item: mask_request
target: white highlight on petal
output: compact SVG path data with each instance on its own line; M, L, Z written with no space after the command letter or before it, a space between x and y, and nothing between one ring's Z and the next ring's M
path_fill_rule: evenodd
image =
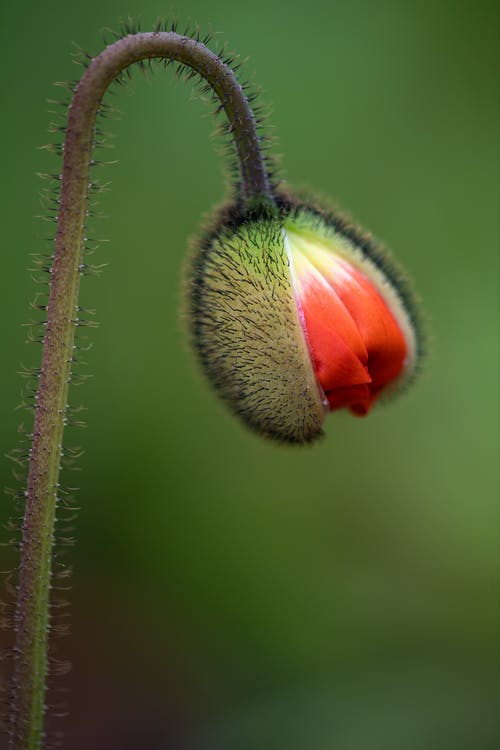
M285 250L288 258L290 270L292 288L302 329L309 353L311 349L306 323L300 296L300 276L297 271L296 264L296 256L291 246L287 230L283 228L281 231L283 238ZM324 391L316 375L316 381L321 400L326 413L329 409L329 405L328 400Z
M345 270L344 263L353 266L356 270L364 275L380 295L397 322L405 338L407 349L407 353L400 376L396 380L393 385L398 386L413 374L417 359L417 343L416 334L404 301L399 294L397 288L392 284L383 271L358 247L342 234L332 232L333 237L324 237L315 232L302 229L296 230L291 222L286 224L282 231L292 274L292 282L297 300L299 300L300 288L300 271L302 264L300 256L304 256L319 271L334 279L337 273L341 278ZM300 314L303 323L303 315L298 301ZM390 386L385 392L393 390Z

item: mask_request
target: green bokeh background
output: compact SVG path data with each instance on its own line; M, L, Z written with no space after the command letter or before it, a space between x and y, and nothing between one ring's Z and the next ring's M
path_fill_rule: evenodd
M498 131L498 6L493 2L395 0L339 2L178 0L178 16L219 32L243 56L251 55L247 69L267 93L287 181L328 194L393 247L416 281L428 319L431 353L422 378L407 396L361 421L340 413L329 417L326 440L310 449L288 450L258 440L228 415L199 375L186 344L181 317L181 272L188 240L198 229L201 217L225 195L220 159L209 143L212 125L205 106L190 95L190 86L159 73L150 85L139 76L115 100L124 116L112 125L119 164L100 175L114 184L100 204L107 217L96 233L110 239L95 261L110 263L101 280L83 280L82 304L97 308L101 327L91 334L95 345L87 357L93 378L70 398L87 406L88 428L68 440L86 447L80 472L68 481L80 487L71 603L74 634L57 647L74 669L60 684L70 687L71 718L61 720L67 749L312 750L490 750L500 743L498 663L499 588L498 499ZM40 212L38 171L55 171L55 158L35 148L45 142L51 82L80 75L69 56L73 40L94 53L101 49L99 30L126 15L141 14L144 28L171 9L154 0L105 0L3 4L0 32L3 77L1 91L2 179L0 184L3 270L1 277L2 350L0 454L16 445L19 363L36 364L40 349L23 344L28 299L35 293L27 272L28 252L42 250L48 226L34 218ZM9 462L0 463L0 485L12 485ZM1 550L2 569L16 565L11 552ZM2 520L10 515L9 499L0 505Z

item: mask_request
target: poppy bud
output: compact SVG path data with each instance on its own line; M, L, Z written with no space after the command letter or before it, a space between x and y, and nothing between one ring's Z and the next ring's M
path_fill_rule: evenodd
M241 214L236 206L223 209L214 228L198 243L192 265L188 306L194 344L206 375L232 409L259 433L285 442L307 443L322 434L322 424L328 411L348 407L354 415L366 415L378 397L393 392L412 379L422 347L418 331L415 301L406 280L370 237L344 219L280 195L276 214L264 209L251 216Z

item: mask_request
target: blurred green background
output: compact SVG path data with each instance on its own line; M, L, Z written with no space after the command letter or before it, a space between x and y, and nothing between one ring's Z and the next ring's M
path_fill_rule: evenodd
M500 743L498 660L499 593L498 490L498 135L498 6L495 2L419 1L278 1L178 0L178 15L219 33L243 56L251 55L247 70L265 90L288 182L325 192L386 241L413 275L427 312L432 352L421 379L409 395L359 421L344 413L329 416L326 440L311 449L289 450L265 443L243 430L216 400L194 365L180 320L181 272L189 237L196 233L202 216L225 195L220 159L209 143L214 123L186 84L160 72L150 85L138 74L129 88L113 98L124 118L114 123L117 165L98 176L114 184L100 204L107 217L95 231L109 240L95 260L110 264L101 280L83 280L82 304L97 308L101 327L91 334L95 345L87 358L93 379L72 394L70 401L87 405L88 429L67 437L87 450L69 484L80 486L71 607L74 633L58 645L61 657L72 659L73 672L59 683L70 688L71 715L56 724L66 732L65 748L140 750L434 750L490 750ZM24 344L28 302L36 290L26 271L29 252L42 250L48 226L34 218L40 211L38 171L57 171L55 158L36 148L47 141L47 97L59 96L50 84L81 74L69 57L73 40L94 54L101 49L100 29L141 13L144 29L171 9L156 0L94 0L3 5L0 32L3 77L1 90L2 178L0 187L3 246L1 284L2 341L0 454L16 445L19 364L36 365L41 350ZM1 460L0 485L12 485L9 462ZM1 569L16 565L11 551L0 550ZM2 521L11 514L8 497L1 505Z

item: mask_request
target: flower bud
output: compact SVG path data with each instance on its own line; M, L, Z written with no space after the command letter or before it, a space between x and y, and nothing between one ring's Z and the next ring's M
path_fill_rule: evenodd
M188 290L188 310L194 344L204 371L224 400L249 426L261 434L287 443L307 443L322 434L322 424L328 411L348 407L353 414L366 415L380 395L390 394L412 379L422 347L418 331L416 305L407 281L370 237L344 219L280 195L276 215L263 209L254 216L244 215L234 206L222 210L215 227L197 244Z

